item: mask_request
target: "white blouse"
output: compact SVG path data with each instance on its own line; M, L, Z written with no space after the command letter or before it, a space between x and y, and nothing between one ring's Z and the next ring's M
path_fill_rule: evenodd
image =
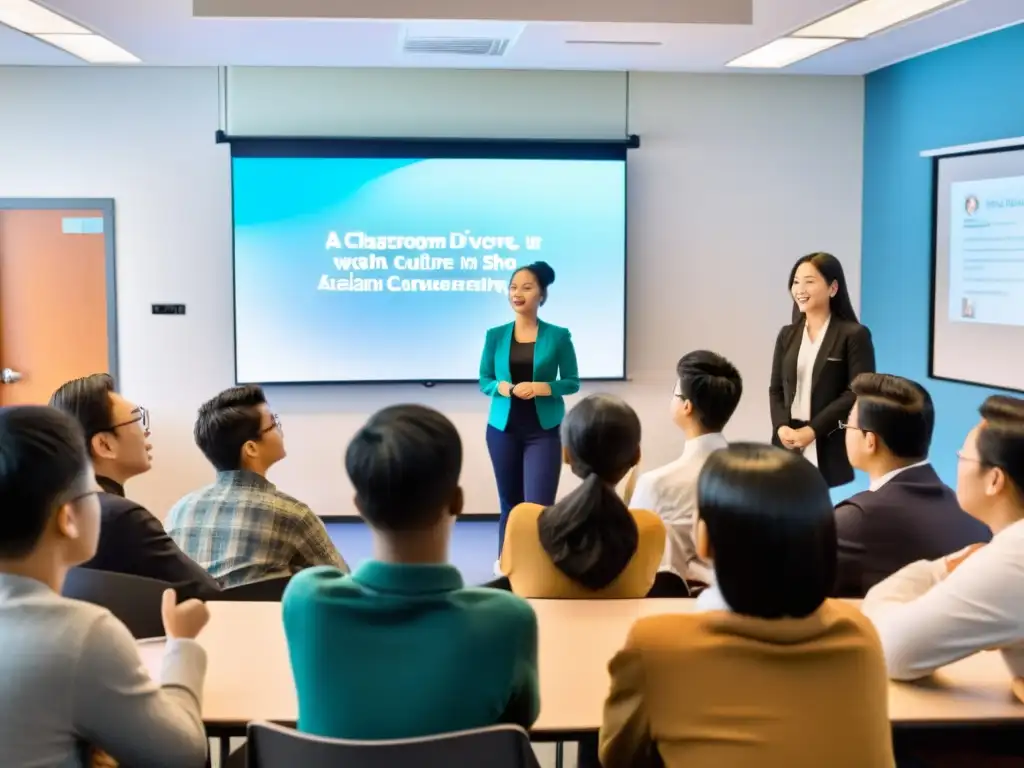
M808 422L811 417L811 403L813 372L815 361L819 353L831 319L830 315L818 332L815 339L811 340L806 321L797 360L797 371L795 392L790 414L792 419ZM816 440L804 448L803 453L804 457L817 467Z

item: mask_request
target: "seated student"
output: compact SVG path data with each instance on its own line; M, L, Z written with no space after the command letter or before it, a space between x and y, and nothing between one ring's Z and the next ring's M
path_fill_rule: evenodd
M939 560L913 562L874 587L864 598L861 609L876 625L884 648L890 676L903 681L923 677L943 666L981 650L1000 648L1013 676L1024 676L1024 477L1024 400L1006 396L991 396L980 406L981 421L969 433L958 455L957 497L963 509L986 524L995 535L985 546L973 545Z
M347 566L329 536L321 519L302 503L278 490L266 477L268 470L286 455L279 417L270 412L262 388L252 385L229 388L200 407L194 431L196 444L217 471L216 482L184 497L173 506L167 517L167 530L183 550L205 568L225 588L292 575L304 568L317 565L333 565L347 570Z
M291 579L283 600L284 624L298 696L300 730L319 736L375 740L424 736L486 726L502 722L529 727L538 716L537 623L531 606L511 593L483 588L465 588L458 570L447 562L451 528L464 505L459 481L463 449L456 428L442 414L418 404L389 407L372 416L349 444L344 462L355 491L355 504L374 536L374 559L364 563L351 575L330 567L308 569Z
M204 765L208 745L200 711L206 656L194 639L209 619L205 605L193 599L176 606L173 589L164 594L163 617L168 637L160 686L147 676L130 631L102 607L60 597L67 571L96 554L102 512L96 497L99 491L85 448L85 436L72 418L50 407L27 406L0 409L0 630L3 652L0 656L0 766L83 766L98 749L123 765L186 768Z
M888 687L881 648L870 622L848 603L825 599L834 581L836 564L835 521L828 487L815 467L797 454L769 446L737 443L710 456L698 482L698 550L714 563L716 582L696 600L697 613L647 616L635 623L623 648L610 663L611 687L600 732L600 759L604 768L723 766L731 768L886 768L894 764L887 708Z
M632 407L613 395L595 394L582 399L566 416L561 427L564 460L583 481L580 486L548 508L530 502L517 505L510 512L499 566L516 594L531 598L637 598L646 596L651 587L665 547L665 529L660 519L650 511L628 509L614 488L640 460L641 425Z
M673 573L690 583L711 583L712 577L711 568L696 555L693 535L696 515L697 478L709 454L728 445L722 431L737 408L742 392L742 379L736 368L725 358L712 351L692 351L679 360L677 367L677 383L672 402L672 419L687 438L681 456L673 462L645 473L638 480L631 502L634 507L654 511L664 521L667 536L664 554L659 570Z
M856 377L850 386L857 398L845 428L846 449L852 466L869 474L871 487L836 506L839 559L835 596L861 598L873 585L915 560L937 558L972 544L990 541L990 529L960 509L955 492L941 481L927 458L934 426L934 407L929 393L918 383L889 374L865 373Z
M141 505L126 498L124 486L128 479L149 471L151 467L148 412L116 393L113 379L108 374L95 374L65 383L51 396L50 405L72 416L81 426L96 474L96 479L103 491L99 496L102 521L99 544L94 556L84 567L146 577L170 583L184 596L206 597L220 591L219 585L204 569L186 556L168 535L160 521Z

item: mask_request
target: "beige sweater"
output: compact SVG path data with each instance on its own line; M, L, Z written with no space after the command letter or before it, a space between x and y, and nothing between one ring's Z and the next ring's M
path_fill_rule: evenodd
M508 520L500 562L501 570L509 579L513 592L525 598L552 599L644 598L652 586L664 551L666 536L664 524L658 516L646 510L630 510L636 522L639 536L637 550L623 571L611 584L600 590L590 590L574 581L557 568L541 544L537 521L545 507L532 503L522 503L512 509Z

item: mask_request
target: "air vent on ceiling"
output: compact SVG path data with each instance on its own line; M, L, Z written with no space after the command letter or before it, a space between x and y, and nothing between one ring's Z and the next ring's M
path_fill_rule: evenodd
M630 46L653 47L662 46L662 41L636 40L602 40L580 39L571 39L564 42L568 45L584 45L607 46Z
M404 42L403 49L404 53L423 54L436 54L478 56L503 56L511 41L506 38L474 37L407 37Z

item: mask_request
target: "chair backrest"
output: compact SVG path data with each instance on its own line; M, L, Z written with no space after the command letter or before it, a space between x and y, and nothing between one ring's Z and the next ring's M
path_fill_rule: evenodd
M684 598L692 596L689 589L686 581L675 573L667 571L660 571L656 574L654 582L646 597L651 598Z
M421 738L384 741L353 741L310 736L275 724L259 722L248 725L247 768L409 768L539 768L527 734L518 726L504 725Z
M292 576L286 576L277 578L250 583L226 589L219 593L209 597L209 601L262 602L281 602L284 592Z
M65 597L81 600L107 608L113 615L126 625L136 639L162 637L165 633L161 613L162 593L174 585L144 577L79 567L69 571L62 592Z
M509 579L506 575L480 585L482 587L511 592L512 590L511 584Z

